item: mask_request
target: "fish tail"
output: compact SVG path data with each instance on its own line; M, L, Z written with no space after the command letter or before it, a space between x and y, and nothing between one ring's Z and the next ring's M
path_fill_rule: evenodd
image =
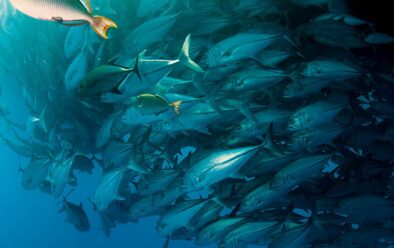
M197 72L203 73L204 71L198 64L191 59L189 54L190 40L190 33L186 38L182 47L182 49L178 58L181 63L193 70Z
M176 114L179 115L180 113L180 107L182 103L182 101L178 101L171 103L169 106L173 107Z
M105 39L108 39L107 32L109 28L116 28L118 27L116 23L109 19L105 17L99 16L93 16L93 21L91 24L92 27L96 33Z

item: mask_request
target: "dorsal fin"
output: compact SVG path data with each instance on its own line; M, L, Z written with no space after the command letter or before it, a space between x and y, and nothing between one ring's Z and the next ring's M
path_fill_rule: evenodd
M142 82L143 82L139 69L139 65L140 55L142 54L137 54L136 61L135 59L135 64L133 68L134 73L135 73L140 80ZM141 55L144 55L144 51L143 54Z

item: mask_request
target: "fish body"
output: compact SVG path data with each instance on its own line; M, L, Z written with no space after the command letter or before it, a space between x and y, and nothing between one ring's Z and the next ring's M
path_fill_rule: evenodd
M158 192L145 196L144 196L132 204L128 212L129 217L132 219L136 219L153 215L161 213L164 209L170 205L177 199L184 194L180 188L181 184L181 180L176 180L171 183L164 189Z
M214 201L209 201L204 207L200 209L200 211L196 214L194 218L191 219L188 227L187 228L193 231L197 231L203 228L210 223L215 220L219 218L220 218L220 213L224 208L224 207Z
M98 210L104 210L115 200L121 201L125 199L124 197L119 194L119 189L122 181L126 173L128 172L129 168L125 167L120 167L108 172L103 175L94 195L94 197L92 201Z
M148 20L137 27L125 38L122 44L122 49L126 54L131 55L135 55L139 52L144 50L148 48L152 45L162 40L172 28L179 16L179 14L175 14L173 15L169 15L159 16ZM146 3L141 1L141 5Z
M73 225L78 231L82 232L86 232L90 230L90 224L86 213L81 202L79 205L78 205L71 202L64 198L63 203L63 208L59 211L61 212L65 212L67 215L67 221Z
M300 73L303 77L322 80L336 81L345 80L357 77L362 74L362 70L355 66L344 63L339 61L333 60L316 60L309 62L305 63L302 68Z
M58 198L59 197L60 197L64 190L67 184L72 182L74 180L71 176L73 160L73 157L70 157L62 163L56 162L53 163L50 169L48 176L48 180L50 181L51 185L51 191L54 197Z
M277 70L252 69L247 69L249 70L242 71L231 75L228 80L223 86L222 90L226 92L236 92L249 91L253 90L262 91L266 90L271 87L288 77L283 71Z
M130 74L119 86L117 89L125 94L133 96L138 95L147 91L157 85L163 78L167 77L170 72L174 70L177 65L182 64L187 67L194 71L201 73L203 72L203 69L195 62L190 58L189 50L190 50L191 35L189 34L184 41L182 48L179 55L177 59L172 60L158 59L153 59L145 58L143 53L140 54L136 63L134 71L139 73Z
M144 178L137 186L138 193L143 196L149 195L160 191L167 187L170 183L174 181L175 179L179 174L180 173L176 170L161 170L157 171L154 171L150 174L145 176Z
M209 68L218 67L252 57L271 44L277 38L281 35L273 34L244 33L230 37L218 43L209 49L207 53L202 58L201 64Z
M320 21L314 21L309 23L304 26L303 30L306 35L311 37L318 42L324 45L348 49L353 49L366 47L368 46L360 32L359 32L351 26L339 21L331 20L324 20Z
M169 235L176 230L182 226L186 226L189 222L198 212L202 208L203 208L207 201L195 200L193 201L189 201L181 202L177 204L171 209L164 214L160 219L157 224L157 230L160 236L165 237Z
M240 211L243 212L247 213L265 209L277 201L281 200L286 194L287 192L284 190L276 189L272 189L269 184L270 183L265 183L248 193L244 198L241 203Z
M140 111L141 112L148 115L153 114L158 115L171 109L177 114L179 114L180 109L181 101L177 101L173 103L170 103L159 95L147 94L142 94L137 97L137 106L136 106Z
M275 190L284 190L289 191L296 186L309 178L317 177L327 163L331 155L329 154L324 154L322 155L314 155L299 159L289 164L276 173L272 179L270 183L270 187Z
M239 169L262 147L260 146L252 146L248 147L238 148L228 150L211 152L213 153L207 155L202 159L196 162L186 173L184 179L184 189L187 191L191 191L201 189L232 176L237 176L236 174Z
M385 45L390 44L394 42L394 37L391 36L387 34L383 33L370 33L365 39L366 42L372 45Z
M291 115L291 112L287 110L275 107L255 113L254 115L255 121L247 118L243 119L240 123L235 125L233 129L226 138L226 144L230 146L234 146L248 142L254 142L261 139L262 135L267 129L271 122L272 122L275 127L275 130L285 130L288 120Z
M341 102L318 101L302 108L295 112L290 118L288 124L288 129L292 131L302 130L315 127L322 124L330 123L333 118L345 107L345 103Z
M112 27L117 28L117 25L112 21L104 17L98 16L93 16L89 0L83 1L85 0L26 0L22 1L16 0L10 0L11 4L18 10L34 18L50 21L54 21L62 23L81 22L90 24L97 34L104 38L108 38L107 34L107 30Z
M44 183L46 179L52 162L51 162L50 158L46 157L36 157L31 159L28 166L22 170L22 183L21 181L22 187L26 190L33 190L38 188Z
M71 91L79 88L80 87L80 83L84 78L87 72L88 68L88 60L89 58L87 53L82 52L77 55L71 63L66 73L65 78L65 86L66 90L70 90Z
M278 223L279 222L273 221L261 221L257 222L250 222L240 226L233 230L223 237L219 246L221 248L232 248L245 247L249 244L256 243L254 242L261 241L265 243L269 244L268 240L269 236L274 230Z
M202 246L210 244L216 242L220 241L220 239L233 229L241 225L245 222L246 218L244 217L235 217L231 218L225 218L214 222L207 226L199 232L196 238L195 243L197 245Z

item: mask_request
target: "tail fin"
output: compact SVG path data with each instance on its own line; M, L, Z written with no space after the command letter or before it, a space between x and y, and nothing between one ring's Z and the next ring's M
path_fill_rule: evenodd
M180 114L180 107L182 103L182 101L177 101L170 104L170 106L174 108L175 113L178 115Z
M190 33L186 38L182 47L182 49L178 58L180 62L184 64L184 65L197 72L203 73L204 71L198 64L191 59L189 54L190 40Z
M94 16L93 19L93 23L91 23L91 26L97 34L105 39L108 39L107 32L109 28L116 28L118 27L116 23L109 19L101 16Z

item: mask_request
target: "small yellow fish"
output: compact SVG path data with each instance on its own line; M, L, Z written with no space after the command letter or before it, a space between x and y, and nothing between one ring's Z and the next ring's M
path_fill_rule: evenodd
M75 26L89 23L96 33L102 37L108 40L107 31L110 27L117 28L116 23L109 19L101 16L96 16L92 15L92 8L90 4L90 0L10 0L11 4L18 10L23 13L36 19L55 21L70 26Z
M173 108L174 112L178 115L180 114L180 107L182 103L182 101L178 101L171 103L170 103L159 95L149 94L142 94L137 97L137 107L141 109L142 109L145 114L155 114L157 115L166 111L170 108Z

